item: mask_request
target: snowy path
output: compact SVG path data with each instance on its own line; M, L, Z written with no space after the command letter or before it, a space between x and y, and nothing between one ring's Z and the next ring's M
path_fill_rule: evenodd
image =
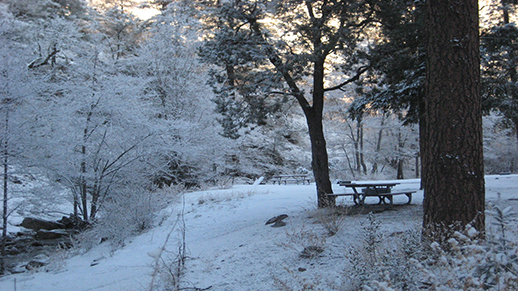
M324 286L338 286L343 282L344 256L350 246L358 243L360 221L365 220L365 216L348 216L340 232L332 237L327 237L325 229L315 220L315 185L262 185L258 186L236 186L231 189L206 191L187 194L185 212L187 256L185 275L182 279L185 285L205 288L212 286L211 291L230 290L276 290L279 284L299 284L318 281ZM149 290L153 259L146 253L154 251L163 244L169 231L176 221L176 216L172 216L161 225L135 238L121 249L111 252L109 247L102 245L89 252L69 258L59 271L18 274L0 278L0 291L14 290L16 279L16 290L31 291L74 291ZM401 207L394 211L387 211L375 215L383 224L383 229L388 235L419 227L421 214L422 191L418 191L410 206ZM518 175L486 177L487 201L496 204L512 205L518 210ZM305 259L298 257L308 233L325 238L325 250L319 258ZM287 227L275 228L263 225L267 219L280 214L287 214ZM173 238L168 242L165 258L173 257L178 247L178 233L174 233ZM406 180L396 187L400 189L419 189L419 180ZM336 186L336 191L344 191L343 187ZM98 260L98 265L91 266L93 260ZM402 201L395 200L400 203L406 201L406 197L400 197Z

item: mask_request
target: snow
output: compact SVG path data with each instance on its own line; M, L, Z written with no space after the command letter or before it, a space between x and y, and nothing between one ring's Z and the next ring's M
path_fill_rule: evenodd
M318 218L314 185L238 185L228 189L218 189L184 194L184 203L179 203L164 211L173 214L154 228L134 238L123 247L116 250L104 243L87 252L64 255L61 267L45 271L10 275L0 278L0 291L16 290L33 291L52 290L72 290L77 291L96 290L149 290L155 258L160 255L160 250L167 240L162 257L167 261L173 259L178 252L182 222L176 214L184 212L186 255L185 269L181 281L184 286L213 290L278 290L280 285L316 283L328 290L334 289L345 283L346 252L359 243L360 227L366 218L365 214L346 216L340 229L336 235L330 237ZM419 191L413 196L412 205L397 207L393 210L375 214L386 237L417 227L421 224L423 195L419 188L419 180L402 180L395 190L413 189ZM518 175L486 176L486 200L493 204L504 204L517 210ZM315 258L300 258L299 253L310 243L321 243L325 251ZM287 213L286 227L275 228L265 225L268 218ZM339 197L339 203L352 204L351 197ZM395 203L406 203L406 197L394 197ZM168 272L160 271L159 278L163 284ZM344 188L334 184L335 192L344 192ZM174 227L171 237L168 241L167 236Z

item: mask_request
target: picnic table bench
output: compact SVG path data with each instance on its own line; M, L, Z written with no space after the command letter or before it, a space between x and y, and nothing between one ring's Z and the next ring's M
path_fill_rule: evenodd
M397 192L392 192L393 187L399 184L394 182L384 183L383 182L377 183L354 183L350 181L340 181L338 185L348 188L352 188L353 193L347 193L327 194L330 196L352 196L354 204L364 205L366 197L375 197L379 198L378 204L388 204L393 205L393 196L398 195L406 195L408 199L407 204L410 204L412 199L412 194L417 191L411 190L405 190Z
M279 185L284 184L286 185L288 182L293 183L300 184L298 183L306 184L307 182L308 186L310 184L310 180L309 175L303 174L294 174L290 175L275 175L269 180L274 184L278 183Z

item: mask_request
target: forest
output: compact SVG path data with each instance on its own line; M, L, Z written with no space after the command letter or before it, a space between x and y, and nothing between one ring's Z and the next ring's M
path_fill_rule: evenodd
M250 185L259 180L266 184L272 176L283 174L308 174L316 187L315 195L318 208L334 207L336 200L328 198L336 181L423 179L419 189L425 188L425 229L437 231L431 223L452 221L426 209L442 208L433 185L447 183L437 177L432 166L435 129L442 127L431 118L430 88L449 86L437 81L434 86L427 70L433 33L426 1L384 0L341 1L263 0L0 0L0 157L2 161L2 274L10 270L5 264L9 217L17 213L43 213L46 205L63 198L63 214L73 220L76 226L99 227L95 235L121 246L127 238L154 227L157 212L170 202L165 189L175 194L201 190L230 188L234 185ZM516 0L479 0L478 5L476 57L478 96L475 110L481 114L481 131L458 127L466 136L458 138L458 144L473 144L471 136L480 140L482 175L516 174L518 165L518 31L516 25ZM437 119L455 125L456 99L448 104L442 99L445 106ZM483 204L481 213L458 219L464 227L476 218L475 228L480 231L484 213ZM466 39L448 40L463 50ZM459 114L459 124L468 123L472 116ZM462 192L472 191L468 182L459 182ZM17 186L31 180L30 191ZM435 35L447 34L438 24ZM23 199L29 192L36 202ZM459 84L469 77L459 76Z

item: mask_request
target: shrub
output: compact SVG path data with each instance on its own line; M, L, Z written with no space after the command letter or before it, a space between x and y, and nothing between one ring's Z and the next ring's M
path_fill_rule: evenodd
M99 217L91 229L79 235L78 240L83 247L90 248L101 242L107 241L115 247L123 246L126 240L130 237L140 233L152 227L159 210L167 204L169 200L174 200L177 193L163 189L159 191L150 191L143 188L131 188L127 187L125 191L121 191L104 202Z
M477 232L470 226L463 232L455 232L453 236L444 243L433 242L429 245L425 244L421 238L419 230L405 232L397 241L392 243L396 248L391 250L386 237L382 240L378 233L379 225L370 215L367 223L363 225L364 243L350 252L349 258L352 264L352 278L348 289L360 288L367 290L415 290L420 289L443 290L518 290L518 248L516 242L516 234L512 239L509 232L516 221L516 215L510 207L503 209L497 205L487 212L493 223L488 228L486 240L479 240Z

